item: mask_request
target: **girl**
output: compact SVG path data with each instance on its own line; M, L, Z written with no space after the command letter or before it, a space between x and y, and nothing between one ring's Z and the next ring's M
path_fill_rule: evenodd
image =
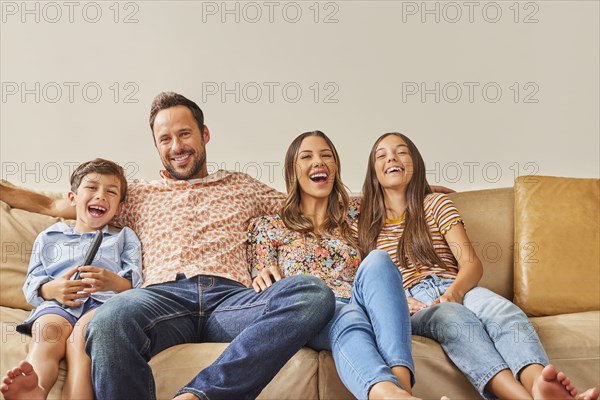
M346 386L358 399L411 399L411 387L414 382L414 368L411 353L411 339L408 309L402 288L402 277L387 253L380 251L371 252L361 263L355 240L347 223L348 197L340 177L340 163L336 149L326 135L319 131L302 133L291 144L285 157L285 177L288 196L279 214L258 219L251 225L249 257L255 277L253 286L257 292L269 288L273 278L277 281L284 276L307 273L317 276L324 280L334 292L338 300L335 314L332 320L308 345L318 350L325 349L332 351L338 373Z
M432 192L426 180L426 171L422 157L413 142L400 133L386 133L374 143L370 154L357 226L360 246L365 253L374 249L385 249L401 270L408 299L413 333L437 340L449 357L485 398L522 399L538 399L547 398L566 399L573 398L577 393L568 378L551 366L534 329L523 312L511 302L488 290L477 286L483 272L482 265L475 253L456 208L446 195ZM515 341L513 331L505 328L516 324L528 333L527 340ZM461 327L463 335L443 335L448 324ZM594 388L584 393L583 398L589 399L598 398L598 390Z

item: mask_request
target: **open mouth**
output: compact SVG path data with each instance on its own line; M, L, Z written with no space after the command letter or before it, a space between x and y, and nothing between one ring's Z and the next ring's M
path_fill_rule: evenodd
M185 164L191 156L191 154L189 153L184 153L186 154L181 154L174 157L171 157L171 160L178 164L178 165Z
M88 207L88 212L94 217L102 217L107 211L107 209L101 206L93 205L92 205Z
M403 172L403 169L399 167L395 166L393 167L389 167L391 168L386 169L385 173L388 174L395 173L399 173Z
M309 177L311 180L312 181L316 183L322 183L327 182L328 178L328 174L324 172L314 172L316 173L312 173Z

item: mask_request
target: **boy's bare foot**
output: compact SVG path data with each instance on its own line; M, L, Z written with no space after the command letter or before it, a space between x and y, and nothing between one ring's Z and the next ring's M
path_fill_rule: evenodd
M21 361L18 367L8 371L6 375L3 379L0 385L0 392L2 392L6 400L21 399L44 400L46 399L46 392L38 385L38 377L30 363L26 361Z
M541 374L535 381L532 390L532 395L534 399L559 399L570 400L575 398L577 391L571 383L569 378L562 372L558 372L554 366L551 364L544 367Z
M598 399L600 395L600 390L597 388L591 388L576 397L577 400L598 400Z

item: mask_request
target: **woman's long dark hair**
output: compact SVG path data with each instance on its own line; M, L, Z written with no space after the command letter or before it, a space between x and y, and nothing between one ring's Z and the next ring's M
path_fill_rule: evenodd
M377 178L375 167L375 153L380 142L390 135L394 135L402 139L407 145L413 164L413 175L407 187L406 199L408 203L404 221L405 225L404 232L397 245L397 257L396 264L403 268L407 268L407 260L417 268L422 265L435 265L444 266L443 262L434 249L429 228L426 221L424 209L424 197L432 192L426 178L425 164L421 155L417 148L411 140L401 133L391 132L380 136L373 145L369 157L366 175L362 191L361 209L358 221L358 231L359 243L363 257L372 250L377 248L377 240L380 233L385 224L386 214L386 208L383 190Z

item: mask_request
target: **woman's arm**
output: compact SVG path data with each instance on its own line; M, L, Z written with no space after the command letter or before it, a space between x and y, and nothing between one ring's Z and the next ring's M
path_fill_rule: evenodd
M55 199L48 196L30 191L24 189L0 185L0 200L15 208L23 209L27 211L57 217L62 217L68 219L75 219L75 208L71 206L69 200L66 198Z
M247 246L249 267L253 278L252 286L257 293L266 289L271 286L273 282L280 280L284 277L279 268L277 255L280 242L278 239L278 230L274 225L273 217L261 217L250 222Z
M483 274L483 267L467 235L466 231L461 223L456 223L446 232L444 236L451 249L452 252L458 263L459 272L454 282L443 295L434 301L434 303L445 302L451 302L462 303L463 297L467 292L478 284Z

